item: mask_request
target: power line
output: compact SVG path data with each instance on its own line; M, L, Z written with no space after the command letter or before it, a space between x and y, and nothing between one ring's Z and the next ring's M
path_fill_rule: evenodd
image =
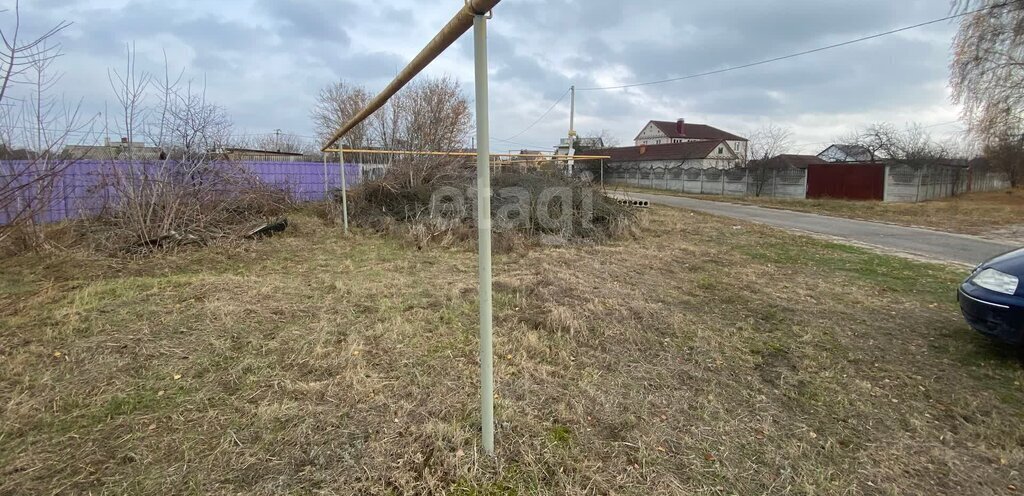
M505 139L498 139L501 141L513 142L508 140L511 140L517 138L531 129L548 115L569 93L571 89L567 89L564 93L536 120L518 133Z
M529 148L547 148L551 145L546 146L540 145L535 145L527 144L519 142L495 137L490 137L491 141L498 141L506 143L514 144L522 146Z
M273 131L270 132L258 133L233 133L233 136L238 137L266 136L288 136L300 138L311 139L319 139L315 136L303 135L294 133L282 132L278 133Z
M874 39L974 14L988 10L1004 7L1015 2L1007 2L1001 4L955 14L932 20L830 45L741 65L674 78L622 85L601 87L576 88L580 91L594 91L619 89L668 83L723 73L758 66L841 47ZM542 120L563 100L570 90L567 89L541 116L528 126L508 139L492 138L504 142L526 146L531 146L511 140L517 138L531 129ZM937 124L928 127L951 124L954 122Z
M955 124L959 124L962 122L959 120L953 120L955 121L941 122L943 123L932 124L927 126L923 126L922 129L926 129L931 128L943 126Z
M984 11L1004 7L1015 2L1008 2L961 13L953 14L948 16L863 37L817 48L795 53L771 58L746 64L673 78L644 82L613 86L582 88L577 88L578 91L591 91L621 89L667 83L691 79L733 71L758 66L841 47L894 34L905 31L978 13Z

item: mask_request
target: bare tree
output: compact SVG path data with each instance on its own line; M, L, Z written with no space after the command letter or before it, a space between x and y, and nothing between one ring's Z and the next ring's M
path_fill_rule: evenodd
M80 140L93 120L81 116L81 102L71 103L50 94L62 75L53 70L53 64L62 55L61 44L51 42L69 23L61 22L40 35L26 42L22 41L20 6L16 1L13 13L15 26L10 30L0 30L0 39L5 43L0 58L0 145L4 152L0 165L0 215L5 223L0 229L0 241L20 240L19 249L35 248L46 241L36 222L36 217L50 207L61 182L62 175L74 161L57 153L78 134ZM29 90L18 98L11 97L13 91L20 86ZM19 101L20 105L13 104L12 100Z
M159 102L156 107L150 109L149 119L145 120L143 128L147 137L152 144L159 149L164 150L168 149L168 130L170 126L171 112L179 86L184 76L184 67L176 76L172 78L165 49L163 53L164 70L162 79L153 79L153 86L158 94Z
M1024 162L1015 157L1024 153L1024 2L1011 0L953 0L953 10L959 12L974 12L962 18L958 32L953 43L953 60L951 64L951 83L954 102L962 105L964 118L968 121L970 133L983 144L992 170L1006 173L1014 187L1021 185L1024 178Z
M404 149L409 148L404 140L404 120L407 96L407 92L400 91L385 103L382 107L369 117L369 123L365 136L366 141L375 146L387 149ZM349 141L354 144L354 141Z
M271 133L243 136L238 137L233 140L233 145L241 148L292 153L300 153L314 155L320 150L315 145L295 134L282 132Z
M47 41L71 25L71 22L61 21L42 34L25 42L20 42L21 30L20 2L16 0L13 12L14 18L14 27L9 31L0 30L0 39L4 44L3 52L0 56L0 70L2 74L0 78L0 102L4 102L7 92L21 74L30 69L32 65L37 64L41 61L57 58L62 53L59 45L47 45Z
M792 131L784 127L769 123L751 133L748 143L749 154L750 160L766 161L771 158L786 152L792 148Z
M790 150L792 146L792 131L784 127L769 123L751 133L748 143L748 147L750 160L747 165L749 165L750 179L754 188L755 196L760 196L771 177L771 159Z
M951 83L954 102L963 105L963 112L972 133L987 143L1009 139L1021 140L1024 132L1024 2L1001 0L954 0L954 11L977 11L963 18L953 44L953 59L951 63Z
M356 147L371 146L393 149L432 150L439 151L459 148L465 142L471 127L471 116L470 105L458 82L450 76L420 80L405 87L365 122L348 133L344 139L347 145ZM369 93L363 88L340 81L322 89L312 113L312 117L318 136L325 140L339 127L346 122L369 101Z
M902 129L896 127L888 123L875 123L862 130L841 139L844 143L861 147L871 154L872 160L887 159L914 166L921 165L928 165L950 157L950 152L943 143L935 141L926 128L917 123L908 125Z
M471 115L469 103L462 91L460 84L453 78L446 76L435 78L430 78L414 83L406 88L406 104L402 110L405 118L404 141L411 149L422 150L434 150L439 151L456 149L466 141L470 129Z
M168 113L166 134L170 155L177 159L180 165L191 174L200 166L210 161L210 153L230 143L232 123L226 111L221 107L207 101L205 83L197 88L189 80L183 89L173 91Z
M136 63L136 51L134 45L126 45L126 63L123 73L115 69L108 69L108 80L121 108L121 114L118 125L119 128L127 140L127 156L129 160L134 159L133 148L136 128L141 125L145 109L144 102L151 79L151 75L145 71L137 72L135 67Z
M620 142L619 138L613 135L611 131L607 129L602 129L598 131L592 131L581 133L575 141L574 150L578 153L587 149L600 148L607 148L619 146ZM600 143L596 146L589 146L588 143Z
M986 168L990 171L998 172L1004 174L1012 187L1018 187L1024 184L1024 151L1017 143L1009 141L998 142L985 146L983 153L986 159Z
M337 129L350 119L369 102L370 95L364 88L344 82L336 82L320 90L316 103L311 113L316 133L321 142L326 141L333 133ZM357 126L346 135L345 140L352 146L361 147L367 145L368 124L364 122Z

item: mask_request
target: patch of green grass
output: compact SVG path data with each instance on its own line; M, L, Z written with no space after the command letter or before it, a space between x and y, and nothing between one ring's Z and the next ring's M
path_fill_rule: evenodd
M451 489L450 494L458 496L516 496L520 494L515 488L507 484L500 482L496 482L481 484L476 483L467 479L463 479L454 484Z
M940 302L948 305L955 302L955 286L966 273L965 269L962 274L941 265L879 254L863 248L805 237L785 240L765 240L741 247L740 252L754 260L777 265L817 272L825 277L829 274L846 274L857 280L877 287L885 292L927 296L928 302Z
M548 439L553 445L565 447L569 445L572 439L572 431L567 426L555 424L548 430Z
M158 405L159 399L158 392L150 391L137 391L123 394L116 394L106 401L99 413L108 420L121 416L130 415L137 412L151 411Z

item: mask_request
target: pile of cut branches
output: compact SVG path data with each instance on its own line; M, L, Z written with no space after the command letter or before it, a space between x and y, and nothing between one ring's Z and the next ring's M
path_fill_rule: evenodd
M238 165L228 162L210 162L189 167L185 164L167 161L158 163L133 164L129 167L112 167L105 171L98 186L114 193L100 216L82 223L82 228L88 230L87 244L104 251L118 251L136 254L156 249L188 244L206 244L221 238L253 237L262 227L281 226L281 217L291 204L288 192L268 186Z

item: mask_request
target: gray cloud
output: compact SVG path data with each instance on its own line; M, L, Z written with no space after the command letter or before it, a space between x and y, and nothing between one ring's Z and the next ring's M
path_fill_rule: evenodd
M30 27L37 30L64 18L76 24L61 37L66 54L57 67L66 72L61 90L71 97L83 97L91 111L101 111L105 100L114 100L106 84L106 67L122 65L125 43L136 42L144 69L161 73L165 49L173 68L185 68L188 77L207 82L209 98L228 108L240 129L263 133L279 128L303 135L313 135L308 113L319 87L340 78L377 90L420 49L462 3L400 0L391 8L366 0L245 0L199 3L185 0L98 2L91 0L40 0L21 6ZM583 87L670 78L732 66L841 41L947 15L947 2L870 0L741 0L725 4L716 1L518 0L500 4L490 25L492 128L499 138L512 136L536 120L571 84ZM847 128L865 124L867 119L920 120L925 123L947 121L957 113L947 100L945 86L952 24L937 24L906 33L758 67L708 77L625 90L578 93L580 129L609 129L626 143L648 119L684 117L746 132L768 120L798 129L798 142L824 141L830 138L806 123L817 120L842 121ZM461 79L471 97L472 45L467 35L427 70L432 74L448 73ZM552 144L567 130L567 99L533 128L514 140L531 146Z

